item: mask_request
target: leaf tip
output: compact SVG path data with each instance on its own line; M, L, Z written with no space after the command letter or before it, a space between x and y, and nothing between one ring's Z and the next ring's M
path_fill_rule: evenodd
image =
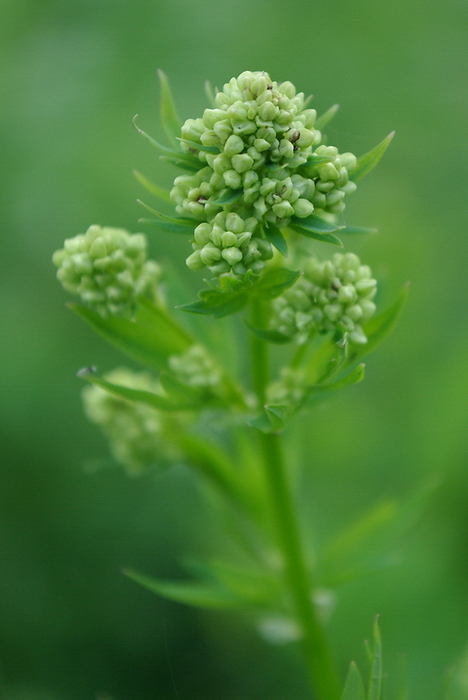
M96 373L97 371L97 367L95 366L86 366L88 367L84 367L77 371L76 376L80 378L86 379L87 378L91 375Z

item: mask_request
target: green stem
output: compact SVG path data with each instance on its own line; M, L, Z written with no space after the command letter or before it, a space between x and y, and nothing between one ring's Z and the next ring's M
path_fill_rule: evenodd
M277 434L269 434L261 433L261 445L264 458L264 465L278 541L285 563L285 582L292 598L297 619L302 629L302 645L310 680L318 700L335 700L339 697L338 680L324 630L318 618L315 606L312 599L313 584L307 564L300 533L295 504L288 481L286 464L284 460L281 435ZM265 404L265 392L269 377L268 344L256 336L251 339L252 382L261 406ZM262 309L253 302L251 311L253 324L260 328Z

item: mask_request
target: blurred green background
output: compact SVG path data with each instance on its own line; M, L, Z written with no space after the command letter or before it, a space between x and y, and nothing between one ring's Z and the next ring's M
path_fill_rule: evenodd
M0 285L1 292L0 659L2 700L82 700L112 697L118 700L282 700L308 697L295 649L268 647L247 623L230 614L199 612L165 602L140 589L119 573L123 564L163 576L178 575L177 559L186 551L206 552L217 547L216 525L191 478L182 470L130 481L119 468L99 469L108 459L105 442L82 415L76 369L91 363L106 371L122 361L69 312L49 258L65 237L84 231L92 222L138 230L140 188L131 174L134 167L167 186L175 173L158 163L156 154L132 127L131 118L138 112L140 125L159 137L157 67L168 73L182 118L200 115L205 107L204 79L218 86L244 70L267 70L275 80L292 80L300 90L316 95L312 105L322 112L337 101L342 108L327 131L333 144L361 155L394 129L398 132L384 160L348 202L347 223L378 227L380 235L358 240L355 247L382 280L381 303L388 303L404 281L412 281L410 301L396 332L368 362L367 380L303 419L298 431L310 458L306 495L311 527L321 539L380 497L402 497L435 472L442 480L419 521L399 545L400 565L342 588L332 624L333 639L343 670L351 658L363 662L362 640L369 635L372 618L380 612L387 666L392 672L405 658L414 698L440 699L446 671L468 644L468 491L466 426L468 403L467 252L468 4L461 0L403 0L267 1L222 3L211 0L2 0L0 11L2 108L0 112L2 241ZM183 269L184 247L150 231L152 254Z

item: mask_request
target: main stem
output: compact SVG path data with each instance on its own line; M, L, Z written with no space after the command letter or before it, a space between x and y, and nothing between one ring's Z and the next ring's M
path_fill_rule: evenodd
M272 511L277 531L278 543L284 559L286 583L293 601L297 618L302 629L302 645L310 679L318 700L337 700L339 696L338 681L324 630L318 618L312 598L313 583L307 565L302 543L295 505L288 479L281 438L280 434L268 434L262 433L260 438L264 460L265 473L270 493ZM252 334L251 343L252 377L253 385L261 405L265 405L265 394L269 376L269 344ZM262 327L262 308L259 302L253 301L251 311L252 324L256 327Z

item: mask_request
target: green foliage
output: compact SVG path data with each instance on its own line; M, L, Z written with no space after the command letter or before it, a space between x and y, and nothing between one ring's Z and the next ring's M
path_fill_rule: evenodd
M358 158L355 169L350 174L350 179L353 181L357 181L369 173L378 163L384 154L394 136L395 132L391 132L382 142L369 152Z

